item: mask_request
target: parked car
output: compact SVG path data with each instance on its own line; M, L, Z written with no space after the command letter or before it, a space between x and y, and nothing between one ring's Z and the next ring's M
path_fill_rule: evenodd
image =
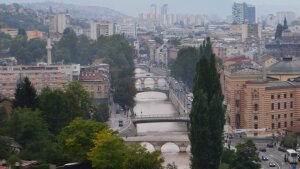
M261 147L260 146L259 151L264 152L266 152L266 148L265 147Z
M262 156L262 161L268 161L269 160L266 156Z
M282 147L278 147L278 151L286 152L286 148Z
M275 146L271 143L270 143L268 144L267 145L268 148L273 148Z
M275 162L271 161L270 163L269 161L269 167L276 167L276 166Z

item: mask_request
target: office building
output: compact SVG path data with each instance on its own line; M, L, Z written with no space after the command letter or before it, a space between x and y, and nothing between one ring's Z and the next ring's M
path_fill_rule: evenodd
M236 1L233 5L232 9L233 23L236 24L240 24L247 23L254 24L256 21L256 11L255 6L250 5L246 3L236 3Z
M242 24L242 42L244 42L248 39L255 39L257 40L261 38L261 28L259 24Z

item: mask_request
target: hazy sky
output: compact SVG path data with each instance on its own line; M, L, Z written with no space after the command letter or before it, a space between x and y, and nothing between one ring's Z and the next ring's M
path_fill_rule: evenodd
M153 3L159 7L163 4L167 3L169 6L169 13L177 13L212 14L216 14L226 16L231 14L231 9L233 1L241 2L242 0L50 0L56 2L70 3L84 5L94 5L106 7L110 8L131 16L136 16L140 13L144 13L149 11L149 6ZM274 13L277 11L293 11L299 14L298 11L300 11L300 0L243 0L245 2L255 5L257 8L257 12L258 16L263 14ZM0 0L0 2L8 3L19 2L25 3L26 2L39 2L50 1L48 0Z

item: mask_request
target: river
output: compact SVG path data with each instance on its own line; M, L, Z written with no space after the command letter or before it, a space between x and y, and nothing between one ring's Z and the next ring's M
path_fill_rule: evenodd
M173 114L177 113L174 107L170 101L167 101L167 97L164 93L156 92L144 92L142 93L138 93L135 98L136 104L134 108L134 112L138 115L145 115L166 114ZM166 123L154 123L138 124L137 129L138 135L145 135L149 136L154 135L181 135L187 133L186 124L177 122L170 122ZM189 169L189 157L190 157L189 153L179 153L179 150L177 146L171 143L167 143L161 148L162 154L165 159L165 164L175 162L179 169ZM138 76L153 75L141 69L136 69L135 71L137 78ZM153 87L154 82L150 79L146 79L145 83L145 87ZM153 151L155 149L150 144L144 143L149 151ZM158 82L160 86L164 86L165 82L162 80ZM136 88L140 88L141 86L140 82L136 82Z

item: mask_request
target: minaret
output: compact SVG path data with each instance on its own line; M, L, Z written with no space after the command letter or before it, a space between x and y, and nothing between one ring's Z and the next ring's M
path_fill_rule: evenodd
M51 49L52 49L51 43L51 39L49 37L47 40L47 47L46 45L47 53L47 61L48 65L51 65L52 63Z

